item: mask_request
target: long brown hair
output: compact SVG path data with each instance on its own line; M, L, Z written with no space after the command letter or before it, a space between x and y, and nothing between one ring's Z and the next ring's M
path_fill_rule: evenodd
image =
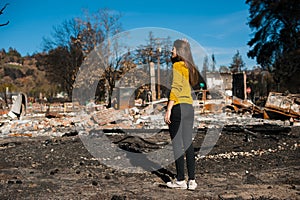
M197 69L192 56L191 49L189 42L187 40L183 40L179 39L174 41L174 47L176 48L176 52L178 57L177 59L185 62L185 64L189 70L189 81L191 86L193 87L197 85L199 83L200 75L199 71Z

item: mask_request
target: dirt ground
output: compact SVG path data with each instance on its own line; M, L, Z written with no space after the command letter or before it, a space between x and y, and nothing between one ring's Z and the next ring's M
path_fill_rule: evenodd
M252 130L257 135L250 135L244 132L228 128L223 130L221 136L211 152L205 157L197 157L196 169L198 188L194 191L170 189L165 186L165 182L174 176L175 169L174 162L163 169L151 172L137 173L127 173L106 166L93 157L84 146L79 136L75 134L64 137L10 137L0 138L0 199L112 199L116 200L129 199L262 199L300 199L300 127L293 127L289 129L277 131L271 129L262 131ZM119 140L119 146L128 150L137 149L142 152L154 147L155 143L147 143L137 137L129 137L125 140L126 135L109 136L113 143ZM194 142L196 153L200 148L205 134L205 130L197 132ZM158 136L168 141L168 133L162 131Z

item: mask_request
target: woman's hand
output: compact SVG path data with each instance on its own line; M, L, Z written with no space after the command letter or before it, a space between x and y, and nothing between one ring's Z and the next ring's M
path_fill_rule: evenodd
M167 110L165 114L164 121L165 119L165 123L170 124L171 124L170 118L171 114L171 110Z
M174 104L174 101L172 100L171 99L168 103L167 108L164 119L165 121L165 123L170 124L171 124L170 115L171 117L171 111Z

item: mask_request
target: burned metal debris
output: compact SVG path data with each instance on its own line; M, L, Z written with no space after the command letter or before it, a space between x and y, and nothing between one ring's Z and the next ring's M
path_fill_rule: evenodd
M267 119L272 119L289 120L294 121L294 119L299 119L300 117L300 94L290 94L284 95L286 94L280 93L270 92L264 109L264 118Z

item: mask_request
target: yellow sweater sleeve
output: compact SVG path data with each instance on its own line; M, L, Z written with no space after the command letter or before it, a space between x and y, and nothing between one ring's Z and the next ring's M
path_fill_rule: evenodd
M189 82L189 71L184 62L180 61L182 62L175 62L173 65L173 78L169 100L170 100L174 101L174 105L181 103L185 103L192 104L193 101L191 95L191 90Z

